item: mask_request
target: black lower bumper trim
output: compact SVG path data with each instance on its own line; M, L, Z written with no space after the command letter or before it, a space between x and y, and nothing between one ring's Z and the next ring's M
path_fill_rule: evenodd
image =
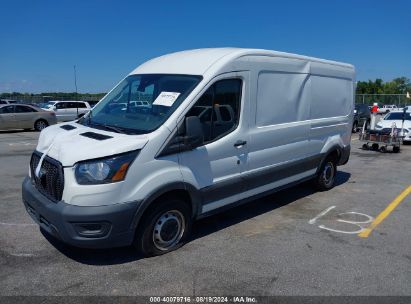
M131 244L134 236L135 228L133 220L141 202L134 202L101 206L86 206L88 207L70 205L62 201L55 203L43 196L34 186L28 177L23 181L22 192L23 201L27 211L36 223L48 233L66 243L74 246L88 248L106 248L126 246ZM97 223L106 223L107 227L102 234L92 234L83 235L75 225L79 223L88 224L90 228Z

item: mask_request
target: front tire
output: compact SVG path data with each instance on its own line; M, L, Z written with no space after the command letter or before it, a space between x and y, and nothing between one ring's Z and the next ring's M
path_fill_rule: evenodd
M318 174L317 175L313 180L315 188L320 191L325 191L329 190L333 188L335 184L335 180L337 169L336 161L334 157L330 156L325 159L325 160L321 166L321 167Z
M138 251L146 257L161 255L170 252L179 248L184 244L190 234L192 222L191 209L185 201L179 198L169 198L165 197L153 203L153 207L144 214L141 222L136 232L134 244Z

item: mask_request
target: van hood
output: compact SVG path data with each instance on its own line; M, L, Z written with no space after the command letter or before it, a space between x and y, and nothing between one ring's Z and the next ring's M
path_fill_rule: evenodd
M141 149L148 143L148 135L131 135L116 133L88 127L75 123L67 123L48 127L41 132L36 150L42 153L47 153L48 156L59 161L64 166L72 166L77 162L85 160L103 157ZM62 128L62 126L71 126L76 129L66 128ZM87 132L92 132L92 134L87 134L91 137L83 136Z

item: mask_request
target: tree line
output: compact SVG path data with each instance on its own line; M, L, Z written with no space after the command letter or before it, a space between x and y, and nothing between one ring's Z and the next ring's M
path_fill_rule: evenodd
M403 77L399 77L392 80L393 81L384 82L382 79L378 78L374 80L362 81L358 81L357 84L356 94L405 94L409 91L411 95L411 83L409 78Z

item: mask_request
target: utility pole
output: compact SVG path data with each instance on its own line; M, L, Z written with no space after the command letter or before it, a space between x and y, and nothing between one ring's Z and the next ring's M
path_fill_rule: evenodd
M76 65L73 66L74 70L74 78L75 88L76 96L75 94L75 99L78 100L77 82L77 76L76 69ZM77 117L79 116L78 105L77 101L76 103L77 107L76 106L77 110Z
M74 81L75 87L76 97L77 99L77 93L78 95L77 88L77 78L76 69L76 65L73 66L74 70Z

